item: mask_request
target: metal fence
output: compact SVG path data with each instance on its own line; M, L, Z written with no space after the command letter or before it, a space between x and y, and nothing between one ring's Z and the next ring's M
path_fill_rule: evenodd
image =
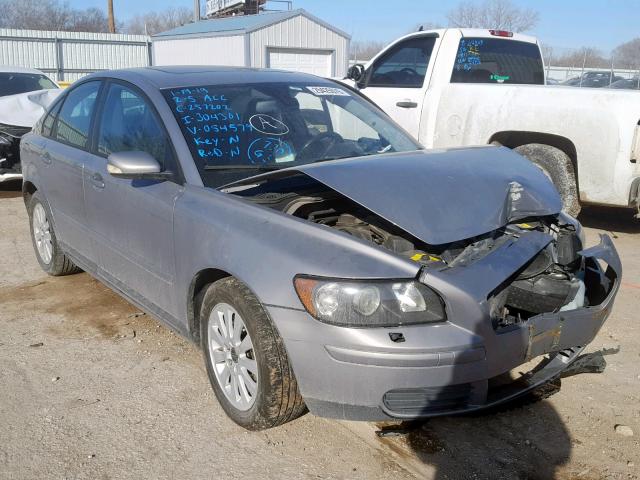
M71 82L89 73L102 70L146 66L151 65L151 46L148 36L136 35L78 32L64 32L6 29L0 29L0 66L12 65L35 68L47 73L59 81Z

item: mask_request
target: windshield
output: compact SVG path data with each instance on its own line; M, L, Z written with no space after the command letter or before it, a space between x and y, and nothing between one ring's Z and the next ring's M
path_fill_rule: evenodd
M538 46L533 43L502 39L488 38L471 38L467 37L460 40L451 79L451 83L495 83L544 85L544 70L541 56Z
M346 88L320 80L311 84L274 83L198 86L169 89L163 92L180 126L205 185L215 187L265 171L342 158L415 150L422 148L374 106Z
M0 97L17 94L46 89L56 89L58 88L46 75L31 73L22 73L0 72Z

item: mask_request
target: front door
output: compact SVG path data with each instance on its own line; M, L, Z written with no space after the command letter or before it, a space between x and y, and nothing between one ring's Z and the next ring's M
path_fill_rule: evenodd
M420 36L407 39L392 46L378 57L367 70L364 84L361 88L361 92L370 98L415 138L418 138L422 106L425 98L426 84L425 80L436 38L432 36Z
M104 96L104 103L98 117L95 151L86 162L84 171L85 201L91 229L96 241L102 274L117 285L122 285L132 294L172 315L176 314L173 220L174 203L183 190L182 186L171 181L143 180L128 180L111 176L107 170L107 158L110 153L126 151L147 151L167 170L175 170L175 156L171 143L162 123L148 99L138 90L120 83L110 83Z

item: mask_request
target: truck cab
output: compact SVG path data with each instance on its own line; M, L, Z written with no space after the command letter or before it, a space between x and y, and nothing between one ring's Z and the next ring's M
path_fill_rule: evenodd
M512 148L528 158L550 177L560 192L567 212L577 216L582 204L599 204L628 207L640 207L640 96L633 92L545 86L545 68L538 41L534 37L501 30L451 28L414 32L391 43L364 65L356 64L350 68L345 82L372 100L427 148L436 148L496 144Z

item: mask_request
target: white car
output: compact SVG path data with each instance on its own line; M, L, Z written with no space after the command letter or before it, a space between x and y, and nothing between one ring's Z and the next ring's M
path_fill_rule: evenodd
M635 92L606 89L579 89L559 86L545 87L545 69L538 42L535 38L506 31L473 29L439 29L412 33L393 42L378 54L366 65L354 65L349 71L349 79L344 80L376 103L427 148L498 144L514 149L539 166L553 181L562 196L565 210L574 216L579 212L581 204L589 203L640 208L640 96Z
M59 86L44 73L36 69L8 66L0 66L0 182L22 178L19 154L19 143L22 136L30 131L33 126L42 115L49 104L57 97L60 92Z

